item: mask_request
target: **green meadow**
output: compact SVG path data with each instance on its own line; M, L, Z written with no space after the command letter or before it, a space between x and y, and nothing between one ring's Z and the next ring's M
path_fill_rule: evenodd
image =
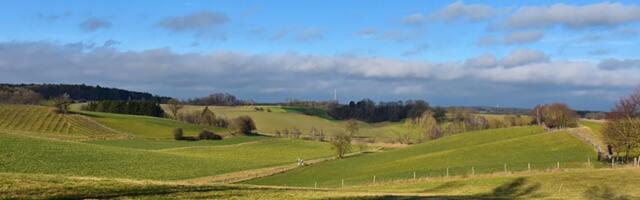
M417 177L432 177L447 176L461 175L503 172L506 164L507 171L519 171L528 170L530 164L533 170L542 170L555 169L560 162L560 168L578 168L585 167L589 159L596 160L595 151L589 146L581 142L566 132L545 132L539 127L515 127L471 132L450 136L401 149L397 149L375 154L367 154L346 159L330 161L325 163L297 169L290 172L248 181L249 184L311 186L318 185L324 187L340 187L343 179L345 184L352 185L372 182L374 175L378 181L412 178L415 171ZM599 162L591 164L597 166Z

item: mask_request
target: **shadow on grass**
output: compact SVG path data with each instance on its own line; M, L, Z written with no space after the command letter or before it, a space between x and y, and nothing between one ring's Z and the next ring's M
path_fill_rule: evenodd
M499 186L493 189L491 193L475 195L445 196L405 196L401 195L395 196L391 195L383 196L363 197L359 197L335 198L336 199L398 199L402 200L419 199L425 199L432 200L430 199L447 200L465 200L488 199L518 199L526 197L533 197L540 198L544 196L533 194L540 188L540 184L527 185L527 179L521 177L509 182ZM455 182L450 184L445 184L437 188L431 190L439 190L454 187L458 187L463 185Z
M590 187L586 192L585 190L584 196L586 199L595 200L627 200L632 198L627 195L621 194L617 194L612 188L605 186L592 186L594 187Z

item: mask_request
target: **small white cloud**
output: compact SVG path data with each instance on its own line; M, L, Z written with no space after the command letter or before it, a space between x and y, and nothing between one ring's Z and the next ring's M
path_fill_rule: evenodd
M507 67L515 67L522 66L534 63L542 63L549 62L549 57L542 52L533 50L522 49L518 49L511 52L505 57L501 60L501 62L502 66Z
M521 44L530 43L538 41L544 36L544 32L540 31L519 31L517 32L513 32L507 35L504 40L504 43L509 45L514 44Z
M485 19L493 16L494 12L493 8L489 6L480 4L466 4L462 1L458 1L448 5L441 10L433 14L433 17L444 20L449 21L459 20L476 21Z

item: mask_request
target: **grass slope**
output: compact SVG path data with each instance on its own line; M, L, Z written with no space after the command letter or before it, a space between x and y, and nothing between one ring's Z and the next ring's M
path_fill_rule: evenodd
M479 131L455 135L409 147L385 152L354 157L347 159L332 161L295 170L290 172L248 181L249 184L275 185L313 186L316 181L321 187L340 187L342 178L348 185L367 183L372 181L372 177L376 176L377 180L402 179L412 177L414 170L419 177L430 176L444 176L448 167L450 176L470 173L472 165L475 169L475 173L485 173L502 171L506 162L509 170L526 170L529 162L534 169L555 168L557 162L561 162L561 168L584 166L588 157L595 161L595 153L591 148L565 132L555 132L543 133L541 127L516 127L512 128Z
M127 139L127 135L104 126L84 116L76 114L58 114L51 111L51 108L42 106L14 105L0 105L0 130L4 130L23 133L35 136L47 137L71 140L88 140L111 139Z
M184 147L159 150L146 150L108 146L84 143L42 139L0 131L0 172L32 173L125 178L167 180L184 179L215 175L230 172L293 163L299 158L308 159L329 156L333 153L328 144L309 141L282 139L263 139L258 141L232 145Z
M173 130L176 128L182 128L186 136L194 136L203 130L211 130L217 133L223 133L227 130L219 128L205 127L197 125L185 123L178 121L167 119L154 117L118 114L111 113L89 112L81 111L84 115L88 116L97 121L108 126L123 132L129 133L138 139L173 139Z
M308 134L312 128L321 129L325 135L332 135L336 133L345 131L346 121L332 120L315 116L302 114L301 111L286 107L276 106L211 106L209 107L217 116L224 116L228 118L232 118L243 115L248 115L253 119L259 132L267 134L273 134L278 130L289 129L290 131L295 128L299 129L304 134ZM414 134L406 128L402 122L384 122L371 124L360 122L358 136L373 138L385 141L389 141L394 140L405 134ZM197 106L187 105L180 112L186 112L201 111L205 106ZM259 107L272 110L271 112L261 111L256 111L254 107ZM166 105L162 106L166 109Z

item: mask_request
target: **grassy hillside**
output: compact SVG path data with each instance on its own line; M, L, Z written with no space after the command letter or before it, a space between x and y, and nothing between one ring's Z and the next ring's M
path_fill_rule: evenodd
M580 170L558 173L530 173L502 176L480 176L467 178L423 179L408 181L396 181L356 187L347 187L343 189L321 189L282 187L270 187L243 185L208 184L203 185L174 182L145 181L101 178L5 173L0 173L0 199L42 199L46 198L67 199L96 198L176 199L222 199L226 198L241 199L399 199L455 199L459 200L474 199L634 199L640 198L640 170L633 169Z
M277 106L256 106L262 108L271 110L271 112L263 111L256 111L253 106L211 106L210 109L217 115L232 118L242 115L247 115L252 117L256 124L258 131L265 134L272 134L277 130L290 129L297 128L303 132L303 134L309 134L311 128L322 129L325 135L332 135L338 132L343 132L346 122L302 114L299 110ZM373 138L380 140L387 141L395 140L401 136L406 134L410 134L412 138L418 137L407 129L402 122L387 122L371 124L360 122L359 125L360 130L358 136ZM201 111L205 106L185 106L180 112L186 112Z
M316 182L323 187L337 187L341 185L342 178L346 184L359 184L371 182L374 175L379 180L385 180L412 177L414 170L419 177L430 176L444 176L448 167L450 176L471 173L471 168L475 167L475 173L486 173L502 171L506 162L508 170L526 170L529 162L534 169L555 168L558 161L562 168L573 167L584 167L588 157L595 161L595 153L591 148L565 132L555 132L543 133L541 127L517 127L512 128L489 130L465 133L447 137L406 148L323 163L299 169L286 173L249 181L246 183L269 185L280 185L311 186Z
M254 142L250 142L234 145L202 146L171 148L159 150L144 150L75 142L59 141L35 138L9 132L0 131L0 172L36 173L43 174L59 174L79 176L89 176L164 180L183 179L215 175L230 172L293 163L299 158L308 159L329 156L333 153L328 144L309 141L267 138Z
M81 115L75 114L58 114L52 111L50 107L39 106L17 105L0 105L0 130L19 132L30 135L37 136L54 138L72 140L89 140L112 139L124 139L128 138L127 134L111 129L91 119Z
M176 128L182 128L185 134L194 136L203 130L211 130L217 133L226 134L226 129L207 127L203 127L198 125L190 124L168 119L154 117L118 114L111 113L91 112L82 111L81 113L107 126L111 127L120 131L128 133L138 139L173 139L173 130Z

